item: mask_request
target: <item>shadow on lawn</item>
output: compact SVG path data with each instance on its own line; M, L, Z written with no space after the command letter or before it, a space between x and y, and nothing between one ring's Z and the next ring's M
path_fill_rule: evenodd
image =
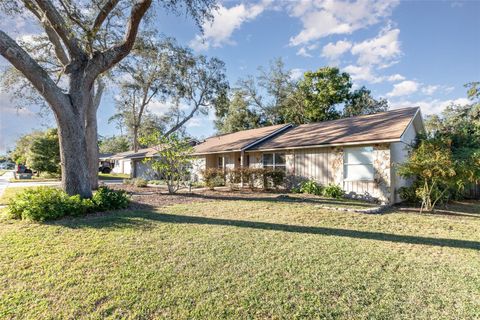
M150 228L154 222L166 223L223 226L287 232L333 236L352 238L412 244L416 244L480 250L480 242L475 241L427 237L404 235L399 235L386 233L354 230L322 227L281 224L255 221L224 219L195 216L180 215L160 213L148 211L124 211L108 215L78 219L66 219L55 222L54 225L61 225L70 228L122 228L141 227Z

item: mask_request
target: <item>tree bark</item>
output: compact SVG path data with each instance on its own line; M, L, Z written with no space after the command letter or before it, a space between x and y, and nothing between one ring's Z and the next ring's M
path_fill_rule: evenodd
M81 113L76 115L69 115L57 116L58 135L59 135L61 161L62 179L62 185L63 189L67 194L72 195L78 194L83 198L91 198L92 194L89 172L84 122L78 121L78 117L84 118Z
M86 115L86 124L85 128L86 134L87 153L89 168L91 186L94 190L98 189L98 167L99 159L97 121L97 112L100 104L104 89L104 85L101 80L97 80L97 86L96 91L94 95L92 105L87 108Z

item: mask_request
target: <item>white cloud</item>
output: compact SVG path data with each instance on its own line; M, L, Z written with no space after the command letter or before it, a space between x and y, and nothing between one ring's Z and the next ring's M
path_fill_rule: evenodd
M393 82L405 80L405 77L399 74L393 74L395 75L391 75L387 77L387 79L388 81Z
M405 77L399 74L388 75L384 76L378 75L376 71L370 66L347 65L349 66L344 67L342 71L349 73L353 81L365 81L371 83L379 83L384 81L395 82L405 80Z
M300 79L303 75L305 72L305 70L300 68L295 68L291 70L291 76L290 74L291 79L296 80Z
M212 46L215 47L220 47L225 44L234 44L235 42L231 40L231 36L235 30L239 29L243 23L253 20L264 11L271 1L263 1L257 4L251 5L239 4L233 7L227 8L222 5L219 6L218 10L213 13L213 21L204 23L203 27L204 31L203 36L197 35L189 43L192 48L197 51L206 50Z
M334 60L338 59L341 55L348 51L352 47L352 43L348 41L344 40L340 40L335 43L329 43L325 46L323 47L321 55L326 58L330 60Z
M317 0L304 0L296 2L290 6L290 15L297 17L302 21L303 29L295 36L290 39L290 45L297 46L311 42L333 34L349 34L357 30L376 24L386 17L390 16L393 9L400 2L397 0L377 1L363 0L350 1Z
M419 83L410 80L406 80L401 82L393 85L393 90L386 95L390 97L395 97L409 95L415 92L419 89Z
M300 56L307 57L311 57L313 56L309 53L307 48L305 47L301 47L297 52L296 54Z
M425 115L435 114L439 114L448 106L452 104L465 105L471 103L470 99L464 98L456 98L458 99L442 100L437 99L431 100L410 101L408 100L392 101L388 101L390 106L394 109L399 108L409 107L413 107L417 106L421 108L422 113Z
M399 29L391 29L387 27L380 32L378 36L353 45L351 53L358 56L357 64L361 65L376 65L382 68L391 65L401 55L400 44L398 38L400 31Z
M428 85L422 88L422 93L426 94L427 95L432 95L441 87L437 85Z
M363 66L349 65L345 67L344 66L343 70L348 73L349 73L353 81L364 81L372 83L378 83L382 81L383 81L383 77L375 75L372 70L370 66Z
M304 46L299 49L296 54L300 56L307 57L312 57L312 54L310 54L310 51L314 50L318 48L318 44L312 44L310 45Z

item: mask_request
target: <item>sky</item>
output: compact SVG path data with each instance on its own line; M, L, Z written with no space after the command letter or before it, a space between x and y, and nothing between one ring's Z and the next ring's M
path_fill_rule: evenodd
M376 98L386 98L391 108L420 106L424 115L438 113L451 103L468 104L464 84L473 81L480 81L480 1L405 1L389 0L380 2L365 0L335 1L326 0L264 1L221 1L212 22L203 23L204 34L187 16L159 13L155 18L155 24L159 31L168 36L176 38L179 44L190 47L197 53L222 59L226 64L227 77L231 85L235 85L239 78L256 73L258 66L267 66L273 59L281 57L292 73L292 77L298 77L304 72L326 66L335 66L351 75L355 87L366 86ZM30 105L18 110L9 94L2 91L0 95L0 154L11 148L18 137L33 130L54 126L53 117L41 118L37 115L39 107ZM114 125L107 122L114 113L113 97L116 93L111 87L103 98L98 114L99 134L105 136L120 134ZM187 132L199 138L205 138L215 133L213 125L214 116L212 111L209 115L196 117L187 123ZM31 33L32 24L15 18L2 18L0 29L17 38ZM165 111L163 103L154 103L151 107L152 111L160 114ZM0 65L4 67L9 64L0 57Z

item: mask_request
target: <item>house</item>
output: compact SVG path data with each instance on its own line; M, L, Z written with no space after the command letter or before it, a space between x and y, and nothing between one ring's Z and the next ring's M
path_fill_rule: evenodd
M133 151L128 151L111 155L107 155L99 158L101 164L104 163L111 163L112 171L110 172L117 174L126 174L133 178L142 178L148 180L152 180L160 178L148 162L149 159L158 157L158 152L160 145L155 148L152 147L140 149L137 152ZM198 145L198 141L194 139L189 139L188 143L192 146Z
M111 155L100 157L100 162L108 162L112 164L112 173L119 174L126 174L132 177L140 177L149 180L156 178L155 172L151 168L144 160L147 158L151 158L156 156L157 151L153 148L146 148L140 149L137 152L133 151L128 151Z
M420 108L403 108L375 114L294 126L290 124L270 126L211 137L195 147L194 176L201 180L201 170L209 168L220 168L224 169L246 167L264 167L284 170L290 181L298 182L307 179L312 179L323 185L334 184L341 186L351 197L361 197L374 198L386 203L400 202L399 189L410 183L397 174L397 165L407 160L409 148L419 133L425 131Z

